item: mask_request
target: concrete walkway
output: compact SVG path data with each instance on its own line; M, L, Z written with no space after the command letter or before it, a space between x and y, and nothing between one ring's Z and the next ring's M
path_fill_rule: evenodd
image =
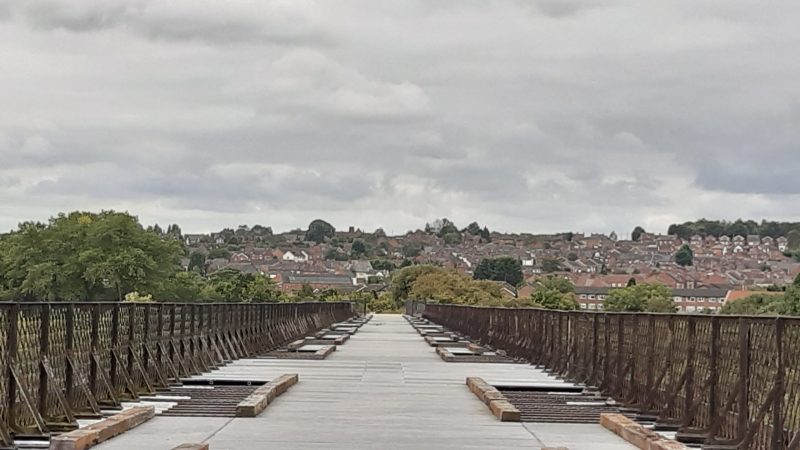
M636 449L598 425L577 425L500 423L465 386L466 376L479 376L490 382L513 381L559 382L534 368L521 364L472 364L443 362L403 318L397 315L377 315L352 338L324 361L246 359L237 361L204 377L217 379L269 379L284 373L299 373L300 382L268 407L262 415L255 419L157 417L149 422L96 448L100 450L135 449L169 450L180 443L208 441L212 450L271 449L510 449L566 446L571 450L632 450Z

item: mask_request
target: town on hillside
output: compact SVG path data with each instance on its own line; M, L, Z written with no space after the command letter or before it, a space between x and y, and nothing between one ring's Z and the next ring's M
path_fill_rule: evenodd
M670 288L678 310L716 312L728 301L742 297L748 291L789 285L800 272L800 264L790 251L790 237L782 235L700 233L688 235L685 229L672 234L651 233L637 227L631 235L566 233L546 235L500 233L474 223L461 230L445 218L426 225L424 229L390 237L381 229L368 233L353 226L342 232L321 219L312 222L307 229L274 234L269 227L244 225L211 233L181 235L188 252L182 263L185 269L201 270L206 275L225 268L268 276L280 290L288 293L310 288L316 292L334 290L344 294L355 292L383 292L393 270L416 264L433 264L471 276L480 262L486 258L513 257L521 262L524 279L519 284L501 283L504 296L524 298L530 296L536 279L549 274L568 279L573 285L581 309L600 309L610 289L624 287L631 282L660 284Z

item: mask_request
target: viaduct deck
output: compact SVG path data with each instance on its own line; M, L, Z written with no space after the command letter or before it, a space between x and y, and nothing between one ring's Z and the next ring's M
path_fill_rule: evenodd
M535 368L526 364L444 363L400 315L377 315L351 339L325 360L242 359L201 377L217 379L268 379L287 372L298 373L301 381L256 418L174 417L160 416L95 448L99 450L140 449L170 449L185 442L208 442L213 450L278 448L283 449L508 449L554 447L567 447L571 450L627 450L635 448L598 425L516 423L498 422L488 409L463 384L467 376L481 377L490 382L525 382L562 383Z

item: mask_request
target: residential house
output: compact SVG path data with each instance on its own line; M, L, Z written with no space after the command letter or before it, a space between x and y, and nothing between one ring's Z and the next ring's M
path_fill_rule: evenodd
M300 262L304 263L309 261L309 256L304 250L294 251L286 251L281 258L285 261Z
M353 280L353 284L367 284L370 277L378 276L383 278L383 273L375 270L370 261L364 260L357 260L355 261L351 261L348 267L351 273L351 276Z
M207 235L201 234L186 234L182 237L184 237L184 241L187 246L193 246L198 245L202 242L203 238L207 237Z
M231 263L232 262L241 263L246 262L250 262L250 257L246 254L242 252L238 252L233 254L230 258Z
M680 312L700 312L707 311L718 312L724 304L726 296L728 292L726 289L671 289L672 298ZM575 290L581 309L594 310L602 310L604 302L612 288L606 287L576 287Z
M344 275L316 274L284 274L280 276L281 281L278 287L284 291L296 291L302 288L303 285L308 285L316 291L328 289L335 289L343 293L355 291L355 286L351 277Z

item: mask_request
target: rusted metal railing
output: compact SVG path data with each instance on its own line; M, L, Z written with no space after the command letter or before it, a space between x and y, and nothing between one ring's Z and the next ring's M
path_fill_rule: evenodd
M352 303L244 304L94 303L0 303L0 447L10 446L14 434L44 434L75 428L79 417L100 415L100 406L118 406L123 399L135 399L181 378L206 371L228 361L268 351L294 338L353 316Z
M677 430L680 440L703 443L706 448L774 450L800 450L800 318L680 315L676 314L613 313L573 311L569 312L521 308L494 308L428 304L423 316L488 345L507 350L509 354L543 366L569 380L595 386L644 417L655 418L659 428Z

